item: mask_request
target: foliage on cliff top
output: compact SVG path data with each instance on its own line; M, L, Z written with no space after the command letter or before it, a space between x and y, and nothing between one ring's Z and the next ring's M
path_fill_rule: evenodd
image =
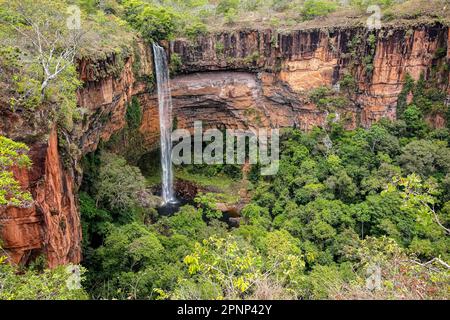
M117 6L123 8L124 16L134 28L142 33L149 39L156 40L169 39L175 36L194 38L204 33L247 28L260 29L270 28L280 30L300 29L357 25L365 26L368 19L380 15L382 25L387 23L400 24L430 23L438 21L448 23L450 9L445 0L433 0L429 1L419 0L350 0L346 1L328 0L193 0L186 1L170 0L117 0Z
M132 43L135 38L135 33L127 23L119 18L122 9L112 1L105 2L102 6L97 4L93 5L93 1L87 0L58 0L50 1L46 0L28 1L29 0L22 1L16 0L10 1L2 0L2 7L0 11L0 40L13 44L19 40L23 40L15 33L10 31L22 25L27 25L31 21L40 22L45 21L51 24L54 32L65 33L71 25L73 29L80 27L83 37L77 55L78 58L88 58L94 60L97 58L103 58L112 53L119 53L124 50L131 50ZM23 8L28 16L24 15L25 18L30 18L30 21L25 21L19 12L17 12L17 8Z
M81 279L85 269L81 267L77 268L80 272L80 279L74 278L73 280L74 275L67 266L61 266L53 270L48 269L42 270L37 270L29 269L24 272L18 268L8 264L6 257L1 255L2 249L0 246L0 300L83 300L88 299L88 295L78 283ZM70 286L72 281L74 286Z

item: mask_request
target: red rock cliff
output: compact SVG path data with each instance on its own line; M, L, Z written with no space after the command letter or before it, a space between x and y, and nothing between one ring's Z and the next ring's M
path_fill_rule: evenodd
M174 109L180 123L192 123L194 119L203 120L207 123L249 127L262 125L276 127L296 126L306 130L316 125L324 125L328 114L327 110L320 110L308 100L308 92L321 86L333 86L339 92L339 81L347 74L351 75L357 83L354 105L337 111L336 116L347 119L347 128L353 128L359 123L366 127L383 117L395 119L397 101L408 73L417 81L422 73L427 81L433 76L434 67L440 63L448 63L450 55L438 55L438 50L448 51L448 27L436 24L395 27L391 26L373 32L361 27L305 30L276 33L270 30L242 30L202 36L194 41L176 40L170 44L170 53L180 55L182 63L180 70L183 75L175 77L173 84ZM437 76L442 90L448 90L448 70ZM144 123L141 131L150 137L148 124ZM154 117L154 110L148 110L147 120ZM156 104L151 98L144 105ZM436 125L442 125L442 121L436 121Z
M30 156L33 161L33 166L31 170L16 170L16 175L23 187L31 190L35 202L32 207L27 209L11 208L0 211L0 237L3 241L2 246L7 252L11 261L15 263L24 263L40 254L45 254L50 266L81 261L81 229L79 216L74 195L74 183L73 178L63 167L58 150L58 142L56 130L52 129L47 143L37 143L31 146Z

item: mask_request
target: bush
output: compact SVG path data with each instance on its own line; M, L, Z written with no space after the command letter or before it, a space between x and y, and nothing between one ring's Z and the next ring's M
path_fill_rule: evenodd
M187 36L191 39L194 39L206 33L207 31L207 25L202 22L197 21L187 26L184 31Z
M216 9L216 13L218 14L222 14L224 15L232 11L235 13L236 13L239 7L240 1L241 0L220 0L220 1Z
M382 7L387 7L391 6L394 2L398 2L399 1L391 0L352 0L351 3L354 6L356 6L362 9L366 10L367 7L373 5L378 5Z
M136 129L140 126L142 119L142 115L141 108L139 102L139 101L135 95L132 99L131 104L127 105L126 118L129 129Z
M174 75L179 72L182 66L182 61L180 55L176 53L172 53L170 57L170 65L169 67L171 76L172 75Z
M279 11L280 12L284 11L289 8L289 5L293 2L290 0L273 0L272 3L272 7L275 11Z
M132 217L135 208L141 206L142 196L145 196L146 192L145 178L142 175L139 168L128 165L125 159L121 157L111 153L104 152L100 157L101 165L99 171L98 179L95 183L96 196L96 200L101 203L109 210L119 215L121 220L129 221Z
M214 219L214 218L218 219L222 217L222 213L221 211L217 209L217 204L218 200L215 194L211 193L206 193L208 194L199 193L194 200L197 205L201 208L203 214L209 219Z
M231 24L235 23L237 17L238 11L236 9L232 8L226 12L225 11L224 16L226 24Z
M15 178L11 170L12 167L16 166L24 168L29 168L31 165L31 161L27 155L29 148L24 144L15 142L5 137L0 136L0 170L1 168L0 177L0 208L3 206L11 206L26 207L30 205L32 201L32 197L30 193L26 191L23 191L19 183Z

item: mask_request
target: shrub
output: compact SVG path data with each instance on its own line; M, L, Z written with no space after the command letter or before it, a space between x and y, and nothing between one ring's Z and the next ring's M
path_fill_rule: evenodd
M235 23L237 17L238 11L236 9L232 8L230 9L224 13L225 21L227 24L231 24Z
M170 65L169 67L171 76L172 75L174 75L179 72L182 66L182 61L180 55L176 53L172 53L170 57Z
M360 8L366 10L367 7L371 5L378 5L382 7L387 7L391 6L394 2L398 2L399 1L391 0L352 0L351 3L352 5Z
M142 114L140 105L138 100L137 97L133 97L131 102L132 103L128 105L126 113L126 118L128 126L131 129L136 129L140 126L142 119Z
M6 258L0 256L0 300L83 300L88 298L87 294L78 283L84 278L82 276L85 271L82 267L76 267L70 268L65 266L61 266L53 270L47 269L41 272L33 270L29 270L19 273L17 269L6 263ZM79 271L79 278L74 278L74 273L70 269ZM73 288L70 284L74 284Z
M290 5L292 1L290 0L273 0L272 3L272 7L275 11L279 11L280 12L284 11L289 8L289 4Z
M208 194L199 193L194 200L196 203L201 209L203 214L205 214L206 218L211 219L217 218L218 219L222 217L222 213L221 211L217 209L217 204L219 200L217 199L217 195L216 195L212 193L206 193Z

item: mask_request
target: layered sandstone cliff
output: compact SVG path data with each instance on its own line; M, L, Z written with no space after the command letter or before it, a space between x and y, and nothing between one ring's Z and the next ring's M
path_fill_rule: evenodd
M35 201L31 207L26 209L10 208L0 211L0 236L2 240L2 246L6 251L11 261L15 263L26 263L44 252L50 266L81 261L81 231L80 220L75 199L75 189L73 177L62 165L58 150L58 142L56 130L52 129L47 142L40 142L32 145L30 155L33 161L33 166L31 170L21 169L15 172L17 178L23 187L31 191Z

